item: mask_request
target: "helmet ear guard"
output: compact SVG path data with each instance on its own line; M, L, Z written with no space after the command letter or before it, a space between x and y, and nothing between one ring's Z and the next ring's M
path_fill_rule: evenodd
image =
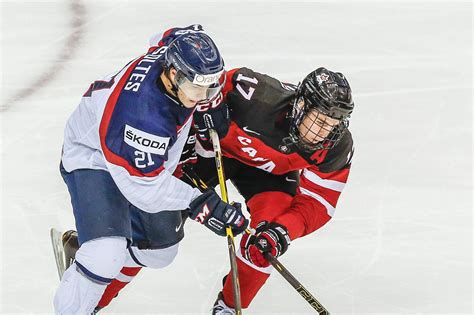
M310 152L322 149L329 149L335 146L343 136L349 125L349 119L354 107L354 103L352 99L351 89L348 82L342 73L333 72L321 67L307 75L298 87L293 105L292 118L290 129L290 139L302 150ZM325 123L329 119L340 121L337 125Z

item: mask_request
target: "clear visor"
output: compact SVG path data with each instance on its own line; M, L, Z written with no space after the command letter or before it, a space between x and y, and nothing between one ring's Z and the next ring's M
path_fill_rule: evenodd
M219 94L225 84L225 80L226 76L224 71L218 74L214 80L216 82L209 84L199 84L191 82L181 71L178 71L175 78L177 87L188 98L193 101L197 102L204 101L212 99Z

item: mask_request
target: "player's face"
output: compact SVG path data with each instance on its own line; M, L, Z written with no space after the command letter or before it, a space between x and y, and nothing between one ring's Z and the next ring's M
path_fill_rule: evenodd
M186 93L186 91L179 87L178 91L177 96L179 100L180 100L184 107L189 108L194 108L199 101L206 98L205 97L206 92L204 91L197 90L192 93Z
M329 135L334 127L338 125L340 121L332 118L316 110L311 110L304 116L298 128L301 139L306 142L313 144L326 140ZM297 104L302 106L305 104ZM302 100L300 100L300 102L305 102Z
M176 73L177 72L172 68L172 78L175 82L175 84L178 88L177 96L183 105L187 108L192 108L196 106L200 102L212 99L220 92L222 88L222 84L218 84L208 85L201 85L195 84L188 80L187 78ZM224 73L221 77L225 78Z

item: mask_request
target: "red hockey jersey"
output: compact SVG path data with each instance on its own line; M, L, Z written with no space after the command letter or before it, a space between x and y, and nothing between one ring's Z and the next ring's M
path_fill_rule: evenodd
M300 150L288 140L291 120L289 116L295 94L296 85L285 83L266 75L255 72L247 68L241 68L228 71L226 84L223 91L223 101L227 103L230 111L231 123L228 134L221 140L222 151L224 156L238 160L243 163L274 174L285 174L291 171L300 170L300 184L289 208L275 220L288 228L291 238L294 239L309 234L322 226L329 221L334 214L338 200L348 178L353 152L353 143L351 133L347 130L339 143L330 150L320 150L313 152L305 152Z

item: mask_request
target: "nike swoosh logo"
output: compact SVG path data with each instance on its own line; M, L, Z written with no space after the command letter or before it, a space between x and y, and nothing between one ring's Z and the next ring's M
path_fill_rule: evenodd
M183 222L182 222L175 228L175 232L178 232L179 231L181 227Z
M287 176L285 178L286 181L291 182L297 182L297 180L296 179L292 179Z
M243 127L243 130L248 133L252 133L258 135L259 135L261 134L257 132L252 130L248 129L248 126Z

